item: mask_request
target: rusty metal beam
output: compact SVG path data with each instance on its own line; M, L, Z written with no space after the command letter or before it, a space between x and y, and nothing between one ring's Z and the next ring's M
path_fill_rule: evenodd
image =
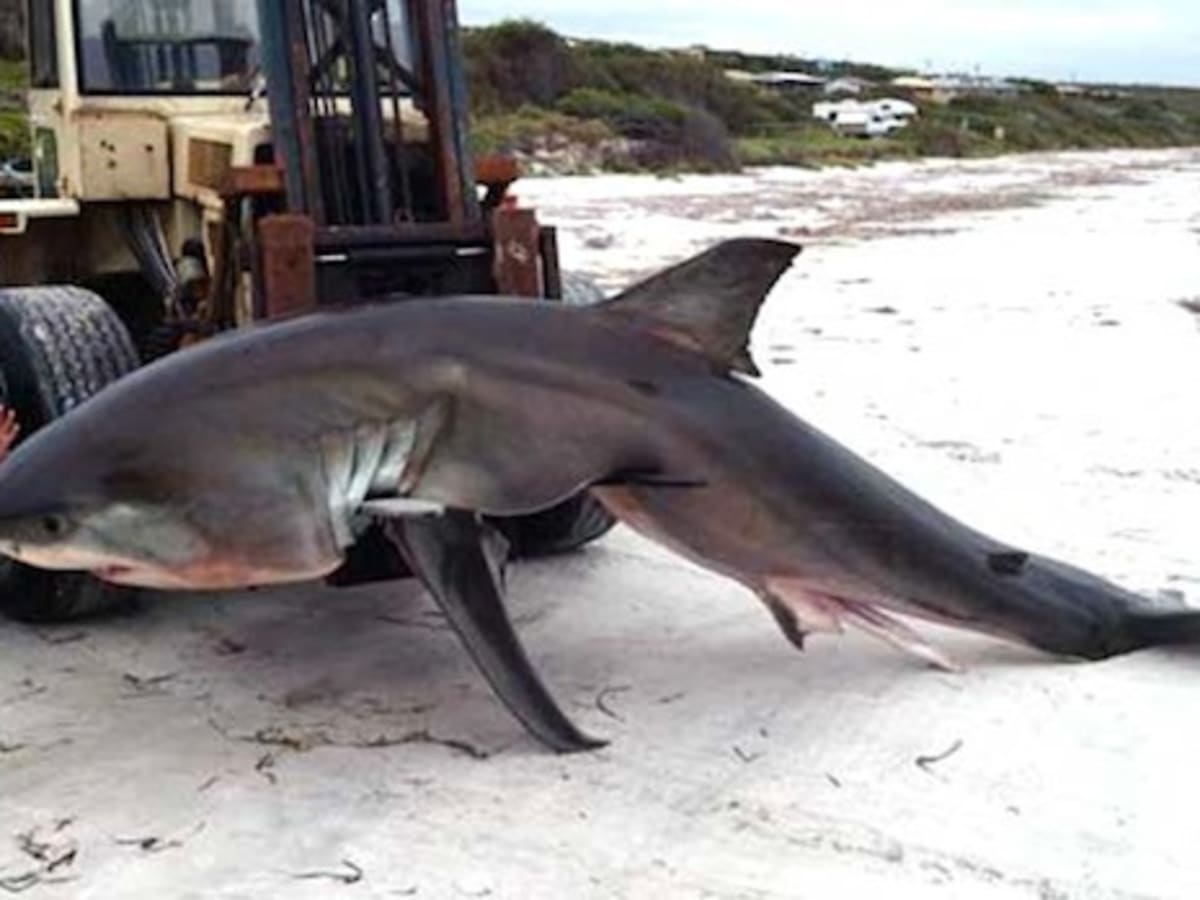
M475 179L469 149L466 92L459 48L454 0L411 0L414 30L420 49L422 99L429 124L430 142L437 169L438 194L445 221L455 224L482 220L475 190Z
M282 168L275 165L253 165L251 166L238 166L230 169L222 187L222 196L227 199L249 196L260 196L283 195L286 190L285 176Z
M263 304L267 317L273 319L310 311L316 307L316 285L314 240L315 226L309 216L294 214L264 216L257 224Z
M552 226L543 226L538 230L539 252L542 263L543 296L548 299L559 300L563 299L563 290L561 270L556 228Z
M508 207L502 207L492 211L492 227L495 243L493 272L498 292L505 295L536 298L542 296L542 283L540 265L539 227L533 210Z
M304 4L299 0L259 0L259 10L262 36L261 49L263 70L266 75L276 159L283 168L289 209L295 212L307 212L319 223L325 221L311 110L311 93L309 85L309 58Z
M317 243L321 248L336 249L364 245L402 243L455 243L463 245L485 245L488 240L488 234L483 224L459 225L448 223L398 223L393 226L339 226L320 229L317 236Z

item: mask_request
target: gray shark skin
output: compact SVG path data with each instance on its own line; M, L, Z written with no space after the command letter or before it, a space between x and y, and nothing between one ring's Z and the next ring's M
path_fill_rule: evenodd
M445 298L321 314L225 337L149 365L31 437L0 468L0 551L38 567L88 570L115 582L167 588L233 587L314 579L337 568L363 514L390 517L389 534L422 577L499 695L540 740L561 751L596 745L558 711L522 652L504 614L501 555L481 517L538 512L589 486L618 517L683 554L750 587L763 599L790 641L799 645L807 634L856 625L944 666L951 663L888 611L932 619L1024 642L1055 654L1097 659L1151 645L1200 640L1200 612L1158 610L1145 599L1079 569L1008 547L955 521L782 407L733 372L755 373L746 342L760 304L799 248L776 241L739 240L725 243L646 281L600 307L580 308L493 298Z
M1163 610L1140 596L1068 564L1012 548L954 520L748 384L730 379L678 380L661 386L663 407L672 411L658 426L691 438L674 448L673 471L703 487L670 491L633 485L595 488L597 495L620 519L698 563L744 583L764 600L788 638L799 646L807 634L855 625L948 669L956 665L886 610L1013 639L1057 655L1099 659L1157 644L1200 640L1200 613L1181 609Z

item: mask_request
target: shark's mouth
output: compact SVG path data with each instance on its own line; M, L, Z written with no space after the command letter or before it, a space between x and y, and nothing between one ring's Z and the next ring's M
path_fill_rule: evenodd
M224 590L314 580L325 576L338 567L343 559L339 556L328 559L314 560L309 568L290 567L283 569L257 566L231 559L207 558L176 566L161 566L152 564L106 563L89 570L99 579L116 585L164 590Z
M101 580L119 584L126 583L124 579L127 579L133 576L136 570L132 566L122 565L107 565L93 570L92 574Z

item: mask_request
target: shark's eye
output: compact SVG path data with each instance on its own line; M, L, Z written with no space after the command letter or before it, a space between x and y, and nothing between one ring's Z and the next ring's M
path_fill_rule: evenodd
M66 529L66 525L65 521L62 517L54 515L43 516L41 522L42 530L49 536L53 537L61 535Z

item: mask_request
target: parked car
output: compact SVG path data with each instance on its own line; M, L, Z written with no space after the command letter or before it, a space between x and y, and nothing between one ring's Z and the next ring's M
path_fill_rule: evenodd
M812 111L814 118L827 122L839 134L869 137L885 136L905 128L911 119L918 114L918 108L908 101L892 98L887 98L865 102L854 100L845 100L834 102L821 102L813 105Z

